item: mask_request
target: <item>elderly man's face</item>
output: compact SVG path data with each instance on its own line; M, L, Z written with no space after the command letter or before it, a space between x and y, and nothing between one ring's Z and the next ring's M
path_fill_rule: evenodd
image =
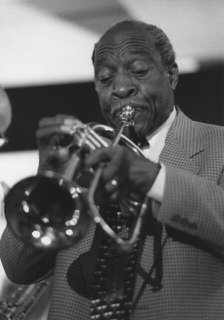
M144 30L137 28L123 30L119 32L117 31L104 38L96 48L94 65L95 71L95 85L99 100L102 113L104 117L110 125L117 126L116 114L120 112L122 107L127 105L131 106L135 109L136 114L134 119L135 123L134 127L136 134L140 137L152 132L162 124L168 117L173 108L173 90L175 85L171 80L169 72L165 71L163 67L160 54L155 47L154 39Z

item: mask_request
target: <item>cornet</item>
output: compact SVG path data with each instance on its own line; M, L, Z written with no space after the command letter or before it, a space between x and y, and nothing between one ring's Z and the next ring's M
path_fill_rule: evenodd
M125 240L112 230L100 214L94 200L96 191L102 172L104 164L101 163L94 172L93 176L89 189L83 188L71 179L67 179L51 171L47 171L38 175L25 178L14 185L9 191L5 199L5 215L9 227L15 235L27 245L39 248L61 248L70 246L76 243L87 231L91 219L107 233L122 250L129 251L136 242L141 229L143 217L147 208L146 200L141 203L130 201L130 209L138 210L132 234ZM79 152L85 147L90 150L94 150L101 147L115 146L119 144L123 145L132 150L140 156L144 156L138 147L122 133L125 127L134 125L134 116L135 112L132 107L127 106L122 109L122 113L119 116L120 125L116 131L108 126L98 124L90 125L84 125L71 133L72 143ZM82 159L76 155L75 159L69 169L69 176L80 170Z

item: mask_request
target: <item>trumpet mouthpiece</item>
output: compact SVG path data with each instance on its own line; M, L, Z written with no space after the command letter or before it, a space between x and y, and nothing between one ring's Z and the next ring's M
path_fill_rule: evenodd
M126 106L122 108L122 111L120 115L118 116L120 121L127 126L133 126L134 124L134 118L136 113L133 107L129 106Z

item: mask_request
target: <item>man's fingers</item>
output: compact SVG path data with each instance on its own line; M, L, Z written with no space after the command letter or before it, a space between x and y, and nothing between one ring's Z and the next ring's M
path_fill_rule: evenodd
M39 123L39 127L36 133L36 139L37 139L39 143L49 144L50 145L59 145L59 147L61 142L62 144L63 145L68 145L72 142L74 137L76 133L75 132L78 128L83 127L83 126L82 122L77 119L73 117L69 117L64 115L58 115L58 116L51 118L43 118Z
M37 139L40 139L49 137L55 135L61 135L65 134L72 135L72 131L71 128L62 125L60 126L56 126L55 125L51 126L43 127L37 130L36 135Z
M42 118L39 122L39 126L50 126L54 124L55 125L59 125L63 124L73 126L71 125L79 123L82 124L82 122L78 119L72 116L67 115L63 115L59 114L54 117L46 117Z
M115 178L111 180L107 182L106 182L105 186L105 190L109 193L114 193L117 189L118 191L119 186L119 182L117 177L115 180Z
M113 148L107 147L109 148L100 148L96 150L95 151L90 153L88 157L86 159L85 163L86 167L93 167L102 162L106 162L111 160L114 152L114 148Z

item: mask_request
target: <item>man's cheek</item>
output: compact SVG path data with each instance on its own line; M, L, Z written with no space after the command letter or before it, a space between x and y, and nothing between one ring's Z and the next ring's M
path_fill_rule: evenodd
M143 117L143 115L137 118L136 117L134 128L136 133L141 136L143 135L145 136L150 130L153 125L153 121L151 117L147 117L145 114Z

